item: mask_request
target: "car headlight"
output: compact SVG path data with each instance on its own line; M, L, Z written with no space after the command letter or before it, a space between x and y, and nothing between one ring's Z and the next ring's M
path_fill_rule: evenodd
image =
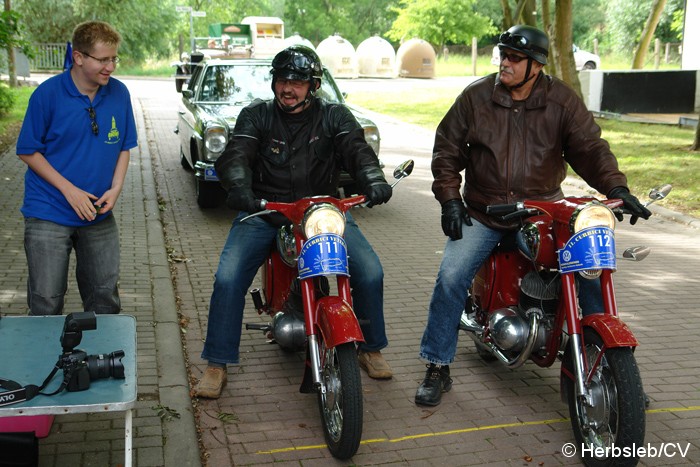
M606 206L596 201L580 206L574 213L571 218L570 225L572 233L576 233L588 227L604 226L614 230L616 223L616 219L612 211Z
M214 159L220 155L224 150L227 144L228 137L226 128L219 126L213 126L206 129L204 137L204 145L208 152L208 153L205 157L208 159Z
M380 143L380 137L378 128L373 126L369 126L364 128L364 135L366 141L374 151L376 155L379 155Z
M345 217L343 213L331 204L324 203L311 206L306 212L302 224L303 231L308 239L323 233L333 233L343 237L345 225Z

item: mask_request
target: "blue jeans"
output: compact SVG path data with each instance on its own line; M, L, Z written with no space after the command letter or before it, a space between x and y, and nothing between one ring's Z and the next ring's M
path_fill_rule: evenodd
M75 249L76 263L76 277L84 311L93 311L99 314L115 314L120 312L120 301L118 291L118 284L120 261L119 232L114 216L110 215L98 223L79 227L64 226L55 223L34 218L25 218L25 232L24 243L28 266L27 298L30 315L55 315L63 313L64 299L67 290L68 274L71 251Z
M210 303L207 334L201 357L209 362L238 364L241 333L245 298L259 268L270 253L278 228L259 218L253 218L241 224L240 220L248 213L240 213L234 221L220 257ZM368 322L361 325L365 340L360 346L361 350L373 351L382 349L388 345L385 329L383 311L383 270L378 257L348 212L345 238L348 249L352 293L354 309L359 320Z
M421 342L419 354L420 358L430 363L447 365L453 362L456 350L460 320L473 278L489 255L506 233L505 231L490 229L472 218L473 227L463 223L463 238L459 240L447 240L442 260L429 307L428 320ZM599 280L579 280L580 304L585 314L602 311L602 303Z

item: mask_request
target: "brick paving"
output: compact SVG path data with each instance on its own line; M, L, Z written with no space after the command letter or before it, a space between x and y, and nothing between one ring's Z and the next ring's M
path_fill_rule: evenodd
M229 383L219 401L194 401L205 461L208 466L249 465L548 465L580 465L579 459L562 455L563 444L573 441L566 405L560 401L558 367L543 369L529 363L515 371L479 360L469 338L461 337L452 373L455 383L438 408L417 408L412 399L425 370L417 355L428 303L445 241L439 225L439 208L430 191L431 132L383 118L379 122L383 137L382 158L389 171L408 156L417 160L414 174L398 186L390 204L352 213L381 258L385 271L385 312L390 345L384 352L396 375L389 382L363 378L365 408L363 442L351 462L335 461L325 449L315 396L298 393L304 356L285 352L266 342L261 332L243 331L241 343L242 365L229 368ZM192 174L180 166L177 137L172 133L176 123L178 97L171 82L128 82L138 111L141 146L133 158L118 212L122 238L122 295L125 313L137 315L139 326L139 400L135 417L135 465L198 465L199 456L180 349L180 336L184 336L186 358L193 377L199 379L205 366L200 357L214 272L233 214L227 209L200 210L196 205ZM665 212L633 227L625 222L618 230L618 249L645 243L653 252L643 263L620 262L615 278L622 316L642 343L636 352L645 388L653 403L648 411L646 442L657 448L663 443L689 443L688 454L642 459L641 465L700 464L700 363L691 356L700 335L699 300L700 232L681 216L676 223ZM118 465L121 461L123 418L101 414L58 417L50 436L41 441L42 465ZM19 215L23 168L12 154L0 158L1 179L0 204L5 213L0 230L0 304L3 313L25 314L25 261L21 242L22 222ZM151 407L159 404L177 409L182 418L162 421ZM72 284L67 309L79 309L76 287ZM260 322L249 300L244 322ZM183 317L180 331L175 303ZM581 188L567 185L567 191L576 192Z

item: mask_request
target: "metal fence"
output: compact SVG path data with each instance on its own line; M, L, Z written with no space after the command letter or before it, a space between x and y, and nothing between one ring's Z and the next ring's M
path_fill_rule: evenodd
M63 70L66 48L66 43L44 43L40 44L36 44L34 52L35 56L30 61L30 69L33 71L53 70L58 71Z

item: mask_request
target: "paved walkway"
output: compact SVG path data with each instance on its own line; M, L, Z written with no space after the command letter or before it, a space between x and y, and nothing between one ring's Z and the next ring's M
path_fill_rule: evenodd
M385 266L386 315L390 346L384 351L396 374L392 380L381 382L363 378L365 409L363 442L352 462L341 463L331 458L325 449L315 396L298 393L304 356L282 352L257 332L244 330L241 343L242 366L229 368L229 384L219 401L196 401L197 430L184 362L188 359L193 377L199 378L205 365L199 357L207 321L207 306L219 253L233 216L228 209L202 210L196 207L192 174L180 168L177 140L172 132L176 121L177 97L171 82L152 82L143 89L140 83L127 81L134 97L141 146L133 153L126 185L117 209L122 241L121 290L124 312L138 318L138 347L139 400L134 420L134 466L200 466L199 439L207 466L250 465L579 465L578 459L563 456L562 447L572 439L567 407L559 399L558 368L542 369L530 363L515 371L480 361L468 339L462 338L452 373L456 382L439 407L429 410L413 405L414 392L425 371L417 356L428 302L445 241L439 226L439 209L430 191L429 159L432 134L385 118L380 122L383 138L382 157L389 171L399 162L411 156L417 162L414 174L398 186L391 203L354 214ZM674 451L655 459L644 459L643 465L700 464L700 363L691 357L700 338L700 306L698 302L700 259L700 233L686 217L673 222L659 209L655 217L632 228L626 222L618 229L618 249L643 243L653 247L652 255L640 264L623 262L615 277L623 316L641 342L636 354L652 405L647 416L647 442L657 448L667 442L690 448L685 457ZM57 416L51 435L41 441L41 466L115 466L123 463L123 418L120 414ZM18 211L21 202L24 166L11 152L0 157L0 247L0 307L3 314L26 314L26 265L22 244L23 223ZM71 280L66 311L81 310L75 282ZM247 309L245 321L264 321ZM580 187L569 186L568 190L579 193Z
M115 212L119 223L121 243L121 263L120 292L124 314L134 315L137 319L137 343L138 400L134 415L134 466L200 466L196 431L181 343L181 332L172 285L169 259L164 246L164 237L141 104L135 99L135 109L139 138L139 147L133 151L124 189ZM124 463L124 413L101 413L60 416L56 418L50 436L40 441L40 466L116 466ZM23 179L26 166L14 155L14 148L0 156L0 208L3 220L0 225L0 311L7 315L26 315L26 260L23 247L23 221L19 211L23 194ZM82 311L82 306L72 272L64 311ZM56 355L60 354L59 336L56 336ZM52 356L47 372L55 363Z

